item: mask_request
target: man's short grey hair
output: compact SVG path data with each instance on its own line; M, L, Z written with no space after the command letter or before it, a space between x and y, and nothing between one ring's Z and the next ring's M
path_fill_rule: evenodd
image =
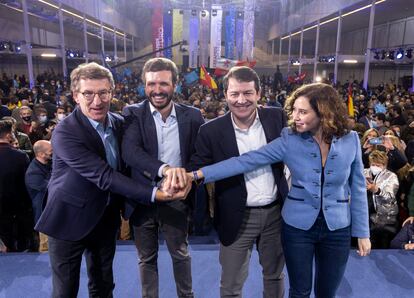
M70 76L71 80L71 92L75 92L79 91L80 85L80 80L83 79L85 80L88 79L94 80L107 79L110 83L112 91L115 87L115 84L112 73L106 68L94 62L89 63L85 63L80 65L72 71Z

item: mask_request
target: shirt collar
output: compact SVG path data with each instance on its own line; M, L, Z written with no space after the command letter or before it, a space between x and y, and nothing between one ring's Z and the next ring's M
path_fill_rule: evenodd
M151 102L149 102L150 110L152 115L160 114L158 110L153 106ZM172 101L172 108L171 112L169 116L171 116L175 118L176 118L176 114L175 105Z
M95 130L97 130L99 125L101 124L101 123L92 119L88 117L87 118ZM106 121L106 129L111 128L112 130L112 123L109 119L109 118L108 114L105 121ZM102 127L104 131L105 130L103 125L100 126Z
M232 113L230 113L231 117L231 119L234 129L238 131L245 132L249 130L250 128L254 127L260 123L259 114L258 115L258 111L256 108L256 116L254 121L250 127L246 129L239 128L235 122Z

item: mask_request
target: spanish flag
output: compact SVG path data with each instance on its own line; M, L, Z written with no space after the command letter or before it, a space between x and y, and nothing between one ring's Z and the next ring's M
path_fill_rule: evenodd
M200 82L201 84L206 86L212 89L216 89L218 88L216 83L212 77L209 74L206 70L204 66L201 66L200 71Z
M348 112L349 116L354 117L354 109L352 93L353 91L352 87L352 83L349 83L348 92Z

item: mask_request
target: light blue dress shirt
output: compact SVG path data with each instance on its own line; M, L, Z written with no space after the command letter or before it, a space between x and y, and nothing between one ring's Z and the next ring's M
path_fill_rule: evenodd
M160 167L158 173L159 177L162 177L162 169L167 165L174 167L182 167L181 155L179 137L179 132L177 119L176 112L174 105L173 106L170 114L164 122L161 115L155 108L151 103L150 105L150 109L155 123L157 135L158 151L158 160L162 161L164 165Z
M119 150L117 141L113 131L112 124L107 118L106 123L106 127L100 123L92 119L88 118L91 124L98 133L104 145L106 154L106 158L108 163L113 169L117 170L118 166L118 162Z

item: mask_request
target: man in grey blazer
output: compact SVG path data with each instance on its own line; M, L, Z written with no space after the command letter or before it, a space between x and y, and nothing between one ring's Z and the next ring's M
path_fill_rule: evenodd
M204 121L199 110L194 108L174 103L172 99L178 78L178 71L175 63L168 59L162 58L155 58L147 61L144 66L142 75L145 86L145 91L147 98L143 103L127 107L123 112L126 119L126 126L122 146L124 160L131 169L132 178L137 181L149 186L155 185L166 175L173 172L181 178L185 178L185 169L194 151L194 144L199 127ZM173 268L178 297L193 297L191 271L191 260L188 250L188 230L191 198L178 202L154 204L150 206L132 202L127 202L125 208L125 217L129 219L133 227L139 258L140 277L142 285L142 297L158 298L158 271L157 267L158 245L158 231L162 231L164 237L173 262Z
M282 163L276 163L245 174L232 177L215 182L215 213L214 222L220 238L220 262L222 269L220 288L221 297L241 297L243 285L248 275L249 260L255 243L263 270L264 297L284 297L284 276L282 271L284 264L284 259L281 243L281 203L287 192L287 185L283 172L284 167ZM247 67L233 67L224 78L223 83L225 95L230 112L201 126L196 143L196 152L192 157L192 165L197 169L261 147L279 136L282 129L286 124L286 116L281 108L258 108L257 103L261 94L259 78L255 71Z

